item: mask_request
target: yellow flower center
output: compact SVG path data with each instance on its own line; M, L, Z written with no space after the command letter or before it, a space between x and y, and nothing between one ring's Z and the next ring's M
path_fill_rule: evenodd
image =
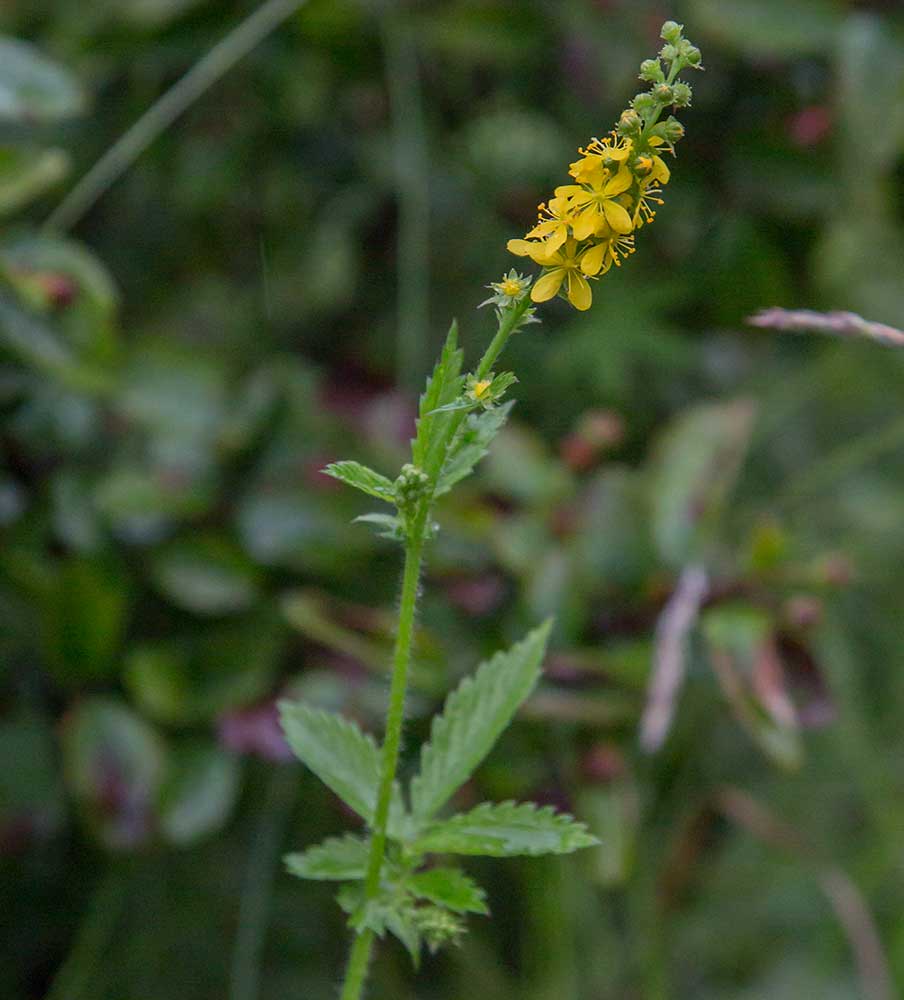
M473 393L475 399L480 400L486 395L491 385L491 381L487 380L485 381L479 381L474 384Z
M514 279L506 279L501 282L500 288L502 293L507 296L513 297L519 294L522 290L520 282Z

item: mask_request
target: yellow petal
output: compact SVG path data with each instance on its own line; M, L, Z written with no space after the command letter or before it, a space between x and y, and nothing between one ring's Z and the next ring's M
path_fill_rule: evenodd
M567 295L569 300L574 307L581 311L589 309L592 302L592 292L589 283L583 275L574 270L570 270L568 274L568 286Z
M594 231L598 222L598 209L596 205L591 202L578 216L573 223L573 231L575 239L579 241L583 240L589 237Z
M564 201L573 196L583 194L583 188L578 185L563 185L556 187L554 192L557 199L561 199Z
M543 274L535 283L531 292L531 299L535 302L544 302L554 297L558 292L561 286L565 276L565 268L558 267Z
M548 239L544 243L546 256L550 257L555 254L566 240L568 233L568 226L560 223L557 228Z
M657 181L662 184L667 184L670 178L670 169L661 157L655 155L653 158L654 168L651 176Z
M512 253L519 256L526 256L530 255L535 245L524 239L510 239L507 243L507 250Z
M607 248L607 244L601 243L585 251L580 258L581 270L588 275L595 275L600 271Z
M531 229L526 235L526 239L539 239L547 236L554 231L559 222L554 219L548 219L540 222Z
M633 182L633 176L630 170L626 166L622 166L617 173L606 185L604 189L604 194L608 197L613 197L627 190Z
M626 234L631 232L633 228L632 220L630 216L623 206L611 200L607 200L603 206L607 221L614 232L621 234Z

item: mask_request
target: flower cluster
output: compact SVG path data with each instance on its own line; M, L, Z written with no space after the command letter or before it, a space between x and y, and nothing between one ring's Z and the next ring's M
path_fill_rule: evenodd
M591 283L634 252L635 232L653 220L671 174L662 154L675 154L675 144L684 136L684 127L672 116L659 120L666 107L687 107L691 99L691 86L676 79L683 68L702 68L700 51L683 36L683 27L670 20L663 25L661 36L665 42L657 59L646 60L641 66L640 78L652 84L650 89L636 95L610 134L579 149L580 158L569 166L573 183L557 187L551 200L540 205L538 223L522 238L508 241L509 252L528 257L544 269L530 291L533 302L543 302L561 293L576 309L587 310L592 302Z

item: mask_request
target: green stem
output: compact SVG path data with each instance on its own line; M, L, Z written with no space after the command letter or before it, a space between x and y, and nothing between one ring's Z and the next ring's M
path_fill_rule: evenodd
M400 600L399 623L394 652L391 687L382 754L380 779L365 886L365 903L375 899L379 892L385 854L390 807L400 751L412 640L424 541L424 528L428 513L427 505L423 504L413 522L405 547L405 560ZM364 985L373 942L373 933L366 929L354 942L347 969L341 1000L359 1000Z
M406 10L392 8L383 20L385 52L397 189L398 221L397 383L414 392L422 382L426 366L425 350L428 338L429 317L428 262L424 249L429 245L430 216L429 205L429 160L426 142L426 128L421 98L417 55L410 15Z
M114 143L69 193L46 221L48 229L68 230L77 222L157 137L186 111L194 102L275 29L297 11L307 0L267 0L223 38L180 79Z
M526 294L522 299L504 313L501 320L496 334L484 354L476 371L476 376L478 380L486 378L510 337L520 323L531 304L529 298Z
M419 580L423 555L424 531L430 511L429 505L425 502L412 520L411 530L405 544L405 559L401 591L398 630L394 650L391 685L381 763L380 781L372 831L372 838L364 889L365 903L378 897L386 849L389 815L400 750ZM373 946L374 934L369 929L357 934L350 953L341 1000L359 1000L364 987ZM482 357L476 372L478 378L485 378L530 306L527 296L503 314L496 334ZM449 442L453 439L465 416L459 414L450 431Z

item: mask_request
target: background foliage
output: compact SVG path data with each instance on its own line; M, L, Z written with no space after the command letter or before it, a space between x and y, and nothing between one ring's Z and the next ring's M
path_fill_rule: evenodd
M413 988L402 949L382 949L373 997L601 998L890 997L904 978L901 758L904 445L901 356L871 345L783 337L743 326L749 312L771 304L850 309L900 327L904 310L904 17L896 3L817 0L684 0L667 9L649 0L387 4L312 0L187 111L68 234L43 224L68 188L157 97L253 6L208 0L11 2L0 13L0 896L5 919L0 994L11 999L329 997L347 940L328 890L287 877L279 856L346 828L335 798L289 761L275 721L274 697L287 691L378 726L398 569L397 549L350 520L367 508L317 471L339 454L392 470L411 431L414 394L453 313L474 358L491 322L473 309L509 261L504 241L521 233L581 142L610 128L665 17L681 19L706 56L666 205L638 255L604 283L589 314L554 308L512 343L510 364L521 376L515 417L474 480L441 515L427 583L407 753L413 766L427 716L460 674L552 612L558 616L543 686L459 802L527 797L572 809L603 842L579 857L501 866L475 862L493 912L461 949L431 961ZM701 564L710 578L671 732L656 754L638 744L657 621L677 582Z

